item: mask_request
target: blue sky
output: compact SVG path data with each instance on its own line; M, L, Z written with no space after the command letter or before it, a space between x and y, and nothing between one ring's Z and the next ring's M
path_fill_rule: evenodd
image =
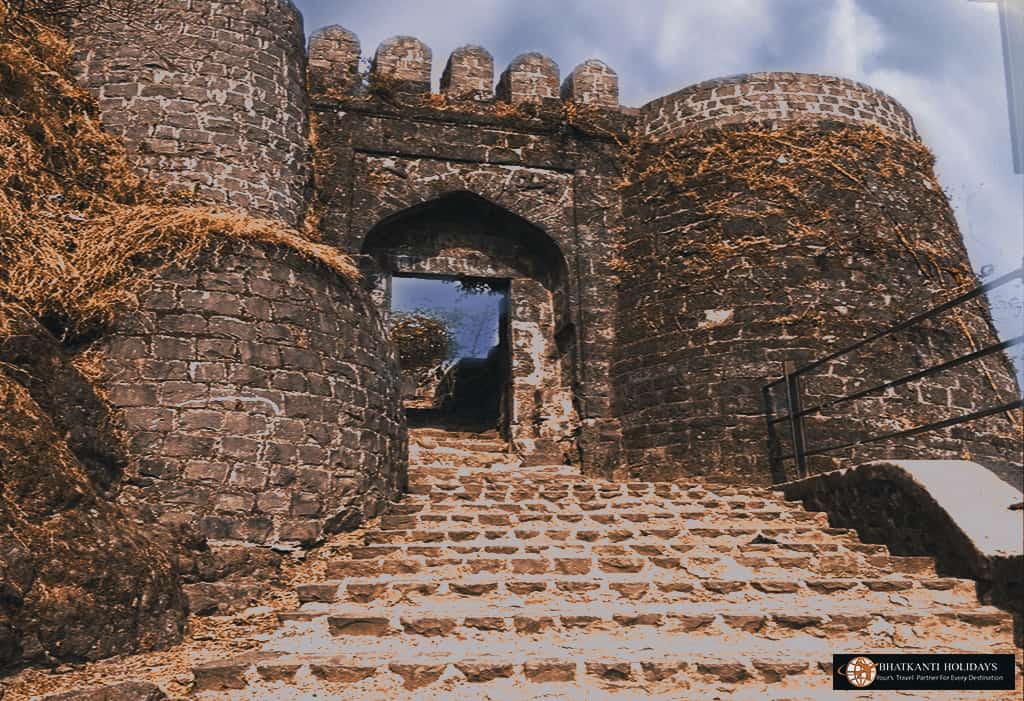
M494 54L497 74L517 54L535 49L556 60L564 77L575 65L590 57L601 58L620 74L621 103L635 106L701 80L752 71L785 70L833 74L866 82L893 95L909 109L926 143L936 152L939 179L952 198L975 271L991 265L993 275L1014 268L1024 259L1024 177L1013 173L998 14L995 4L956 0L640 0L629 2L602 0L296 0L304 15L307 33L327 24L339 23L359 35L364 55L371 56L382 39L398 34L416 35L433 49L435 86L451 50L466 43L481 44ZM1019 288L994 301L994 310L1005 335L1019 335L1023 322Z
M492 347L498 344L498 326L500 313L505 300L504 294L464 292L450 281L436 278L397 277L393 277L391 309L396 312L423 312L448 321L455 338L452 357L485 357Z

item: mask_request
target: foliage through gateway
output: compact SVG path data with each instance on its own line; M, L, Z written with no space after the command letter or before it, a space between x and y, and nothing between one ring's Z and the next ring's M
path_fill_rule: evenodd
M396 348L402 368L409 371L421 371L437 366L449 357L454 341L453 336L449 328L442 320L422 312L395 314L392 319L390 330L390 337Z

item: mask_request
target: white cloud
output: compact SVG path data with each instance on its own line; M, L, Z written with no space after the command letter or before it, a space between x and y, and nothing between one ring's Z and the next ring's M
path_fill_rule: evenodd
M846 77L862 78L865 61L871 58L886 45L885 33L880 22L871 15L863 11L855 0L837 0L828 23L823 53L822 67L825 72L832 73Z
M564 75L585 58L600 57L619 72L622 103L638 105L696 82L735 73L765 70L788 70L827 73L860 80L890 93L910 110L927 144L935 150L940 181L951 194L975 269L991 263L1006 271L1024 257L1022 178L1012 175L998 22L994 6L962 0L932 0L906 4L883 0L643 0L628 5L614 0L384 0L338 3L321 0L297 0L307 17L307 29L337 21L360 35L368 56L382 39L395 34L414 34L434 48L435 83L451 50L464 43L480 43L494 53L498 73L516 53L538 49L558 61Z

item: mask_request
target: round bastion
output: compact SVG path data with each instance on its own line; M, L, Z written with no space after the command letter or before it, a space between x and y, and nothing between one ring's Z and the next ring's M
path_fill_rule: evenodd
M381 320L364 289L291 250L270 245L232 242L209 252L187 268L172 268L158 274L140 299L139 309L123 315L114 330L93 346L103 371L98 385L119 414L131 455L120 499L148 508L165 520L190 522L213 541L241 541L266 545L314 543L326 532L348 529L377 514L406 487L407 442L396 361Z

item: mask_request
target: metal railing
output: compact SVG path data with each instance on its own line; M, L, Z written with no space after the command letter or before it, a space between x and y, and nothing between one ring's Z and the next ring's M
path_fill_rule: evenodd
M1015 280L1024 280L1024 266L924 312L801 367L792 361L784 362L784 376L763 387L763 392L774 466L777 474L785 474L784 465L787 461L795 461L798 476L807 477L807 458L861 446L935 431L1024 407L1024 399L1020 398L951 418L905 429L819 447L809 448L803 423L806 417L838 405L892 389L1011 348L1024 343L1023 334L915 372L804 408L802 401L801 377L840 357L851 353L878 340L917 325ZM793 452L786 454L780 454L774 428L781 423L788 423ZM786 414L774 416L773 388L784 385Z

